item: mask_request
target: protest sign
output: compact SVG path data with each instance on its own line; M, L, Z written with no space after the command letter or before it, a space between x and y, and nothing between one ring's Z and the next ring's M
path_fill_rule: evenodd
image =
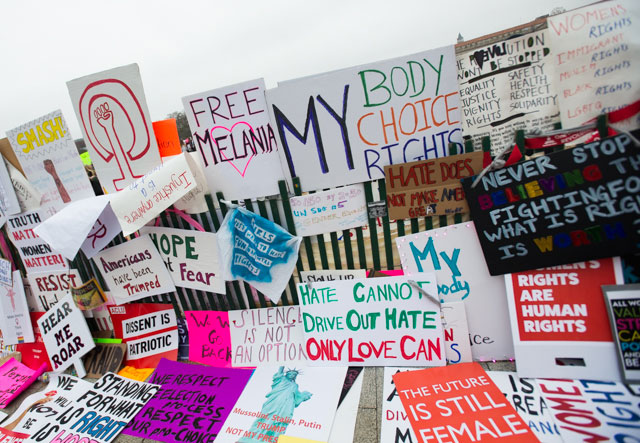
M0 329L2 333L3 340L5 344L31 343L35 340L27 302L20 271L16 270L13 274L13 284L10 286L0 285Z
M494 371L487 371L487 374L490 378L497 386L525 422L541 442L548 443L562 443L559 429L553 418L548 406L542 397L538 386L534 379L519 378L518 374L514 372Z
M274 130L271 125L264 95L265 87L263 78L183 97L182 101L196 147L203 165L209 189L212 193L222 192L227 199L244 199L279 194L278 181L284 178L278 154L278 144Z
M363 185L359 184L290 198L290 202L294 219L296 234L303 237L349 229L363 226L368 223L367 208Z
M628 383L635 383L640 382L640 284L632 285L606 285L602 286L607 310L616 346L616 352L620 366L623 382Z
M152 122L153 130L159 150L160 156L163 158L181 154L182 150L177 127L176 119L172 118L168 119Z
M635 251L640 234L635 224L640 213L640 207L634 203L640 190L640 164L637 160L638 152L629 136L623 134L512 165L483 175L476 188L471 187L473 179L463 179L463 186L490 274L496 275L630 253Z
M513 358L513 343L511 337L505 284L502 278L490 276L483 261L482 251L472 221L398 238L396 242L405 276L418 272L435 272L438 285L438 294L443 302L464 301L467 317L472 354L475 360L504 360Z
M440 307L442 313L445 344L445 353L448 365L463 362L471 362L472 358L471 345L469 341L469 333L464 302L458 301L454 302L441 303Z
M396 364L407 366L438 366L446 364L443 333L439 304L426 294L437 296L437 287L434 274L423 273L407 277L392 277L376 279L360 279L297 285L304 330L305 349L308 360L317 365L385 366Z
M189 334L187 322L183 317L177 317L178 339L179 339L177 361L185 361L189 360Z
M124 189L111 196L110 202L112 209L122 228L123 235L129 235L139 229L154 218L195 187L195 179L191 172L185 156L181 155L172 158L163 164L150 170L143 176L130 184Z
M97 219L91 228L81 246L81 248L88 259L92 258L109 244L122 230L117 218L110 205L107 205L104 210Z
M19 170L8 162L7 165L12 184L18 200L20 208L20 212L25 212L38 210L40 209L41 193L32 185L29 182ZM45 212L45 217L52 214Z
M150 375L154 372L155 368L135 368L132 366L126 366L117 374L133 380L144 381L149 378Z
M367 278L366 270L316 270L314 271L300 271L300 281L303 283L308 283L325 281L346 280L350 280L358 278Z
M73 286L78 286L82 283L80 275L76 269L70 269L66 271L36 272L27 274L27 280L30 286L30 290L27 296L27 301L30 311L43 312L48 311L51 306L68 294Z
M127 345L127 354L124 364L138 368L154 368L163 357L174 361L177 359L178 337L176 315L172 305L168 304L126 304L121 306L110 306L109 310L113 324L115 337L122 338Z
M411 427L411 424L405 411L394 383L392 376L398 372L414 370L419 368L412 369L401 367L385 367L383 376L382 403L381 411L382 415L381 422L381 435L379 441L389 443L419 443Z
M34 370L12 358L0 366L0 408L6 408L10 402L31 385L45 371L47 367L44 363Z
M205 196L210 193L207 184L203 169L198 158L199 154L196 152L187 152L186 156L189 167L195 179L195 187L190 191L174 203L174 208L181 211L191 214L197 214L208 211L208 207Z
M21 353L21 362L31 368L37 368L44 363L46 366L46 371L49 372L53 370L49 362L49 360L40 329L38 325L38 320L46 314L43 312L30 312L29 315L33 329L34 339L33 343L20 343L16 346L16 350Z
M50 308L51 309L38 319L38 323L53 372L61 372L73 364L79 376L83 378L86 374L81 359L85 355L95 346L91 333L81 312L76 306L71 295L70 293Z
M78 308L84 311L95 309L103 305L107 302L107 297L94 277L86 283L79 287L72 287L71 292L75 303Z
M256 369L222 428L216 439L216 443L230 443L243 442L248 443L275 442L280 435L308 438L327 442L335 414L338 400L345 376L347 367L322 368L318 367L300 367L285 370L284 366L263 366Z
M20 204L13 186L9 172L6 164L4 158L0 155L0 209L7 215L13 215L21 212Z
M152 241L147 234L102 251L96 255L95 260L99 270L106 281L117 304L126 303L146 297L175 291L175 287L170 275Z
M620 260L616 258L590 261L517 273L505 276L515 352L519 376L527 377L591 378L605 380L620 380L615 354L615 347L607 318L606 309L600 286L623 282Z
M57 110L6 132L7 136L26 177L42 196L41 204L46 218L59 210L66 204L72 201L93 197L94 192L79 155L73 138L61 111Z
M302 238L293 236L280 226L265 218L239 207L227 213L217 234L223 278L228 281L235 280L243 280L250 284L256 289L264 293L274 303L278 302L291 276L297 260L299 248Z
M559 429L562 440L566 442L581 441L615 441L620 442L637 440L640 423L640 416L638 412L638 396L634 394L624 385L620 383L593 380L549 379L536 379L541 393Z
M161 385L155 397L148 402L128 424L122 433L132 436L171 443L178 441L208 442L215 439L252 374L252 370L214 368L175 362L163 359L148 382Z
M66 82L70 97L100 183L107 193L113 193L121 190L156 166L160 165L161 161L148 110L138 65L132 64L79 78Z
M456 214L469 212L460 181L461 178L474 176L482 170L483 160L483 152L474 152L430 160L413 162L404 164L385 166L386 199L389 210L388 217L395 220L428 216Z
M515 131L520 130L530 131L535 130L546 132L555 129L554 125L559 122L558 96L553 80L555 72L548 31L544 29L539 31L507 38L457 55L458 81L460 85L460 93L463 135L470 136L475 147L482 147L482 137L490 137L492 152L494 156L505 148L514 146L515 140Z
M303 191L309 191L384 178L383 166L447 156L449 143L456 143L460 148L462 139L460 124L459 97L453 45L411 55L363 65L281 84L278 88L267 90L266 95L270 108L271 117L280 138L280 155L283 166L292 177L299 177Z
M299 306L283 306L281 307L229 311L229 325L234 367L250 367L267 365L286 364L290 366L307 360L304 344L302 325L302 319Z
M10 239L18 251L27 273L34 272L39 272L60 270L64 270L68 268L67 262L61 254L54 250L34 233L34 229L40 224L42 220L38 211L31 211L8 217L7 223L7 233Z
M220 273L219 253L216 233L158 227L145 227L140 229L140 234L148 234L159 252L173 281L176 286L224 294L226 290L225 283Z
M10 261L2 258L0 258L0 285L11 286L12 284L12 265Z
M619 0L594 4L548 17L548 31L552 56L550 61L554 64L553 82L558 92L562 126L568 128L578 127L601 114L613 111L640 99L640 67L634 61L640 57L640 33L635 25L640 18L640 5L632 0Z
M451 439L471 441L539 442L532 431L510 404L478 363L462 363L451 366L398 373L392 376L404 407L416 436L423 442L435 438L440 440Z
M127 347L125 343L113 343L109 342L105 343L97 342L94 348L85 356L84 360L85 368L87 372L87 376L93 378L99 378L108 372L112 372L117 373L120 369L125 356Z
M364 377L362 367L349 367L347 373L340 398L327 443L353 443L353 441L362 390ZM285 435L280 435L279 442L283 438L289 438Z
M188 359L194 362L198 362L216 367L231 367L232 354L231 351L231 340L229 328L229 317L227 312L221 311L185 311L185 317L187 324L189 335L189 342Z

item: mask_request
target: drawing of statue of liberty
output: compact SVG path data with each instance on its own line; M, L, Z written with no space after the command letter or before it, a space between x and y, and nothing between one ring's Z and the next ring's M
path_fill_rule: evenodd
M301 372L295 369L288 369L285 373L284 366L280 366L278 370L273 377L273 381L270 392L265 395L266 399L261 409L260 416L255 420L250 429L237 443L246 443L270 441L276 441L278 436L285 433L288 424L292 422L294 411L301 403L310 399L313 394L307 391L300 392L296 382L296 378ZM265 437L272 437L272 439L265 439Z

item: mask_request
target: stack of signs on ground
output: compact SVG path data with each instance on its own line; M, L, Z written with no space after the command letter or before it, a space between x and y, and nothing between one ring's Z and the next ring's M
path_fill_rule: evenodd
M109 310L113 324L115 337L122 338L127 345L127 353L125 364L138 368L155 368L162 357L173 361L177 360L178 338L176 315L172 305L168 304L148 304L127 304L119 306L110 306Z
M131 302L149 296L167 293L175 291L175 287L170 275L162 259L149 236L145 235L107 249L96 255L95 260L99 270L106 281L117 304Z
M345 230L366 225L368 221L367 214L367 205L363 185L359 184L290 198L290 203L293 215L296 234L302 237Z
M144 406L127 426L123 433L132 436L171 443L178 441L208 442L216 439L223 425L252 374L252 370L216 368L173 362L163 358L148 382L161 385L157 395Z
M35 272L27 274L27 279L30 287L30 291L27 295L27 302L30 310L37 312L46 312L52 305L58 303L73 287L82 285L81 277L76 269L69 269L64 271Z
M620 365L623 380L627 383L635 383L640 382L640 285L607 285L602 287L616 345L616 351Z
M303 336L302 318L299 306L283 306L280 307L234 311L229 311L229 323L234 367L250 367L281 364L293 365L306 363L307 358Z
M94 192L86 173L75 144L61 111L58 110L29 122L7 132L7 136L27 178L43 196L41 202L42 208L41 213L46 219L69 202L95 196Z
M256 442L277 441L278 436L284 434L290 436L307 438L327 442L330 432L347 367L304 367L288 368L272 366L264 366L256 369L216 439L216 443Z
M39 376L43 374L47 367L44 363L34 370L22 364L13 358L11 358L0 367L0 408L4 408L23 391L36 381Z
M35 340L24 288L19 269L13 272L13 281L11 286L0 285L0 328L5 345L6 344L31 343Z
M396 239L403 269L406 275L411 275L417 272L435 272L441 301L464 301L466 309L473 358L477 360L505 360L513 357L513 346L511 336L505 286L503 278L490 276L484 262L481 248L472 223L470 222L441 228Z
M87 376L93 378L98 378L109 372L117 373L120 369L126 354L127 346L119 339L95 339L95 348L86 355L84 360L85 368L87 372Z
M49 358L51 366L55 372L61 372L73 364L79 376L83 377L85 373L81 359L85 355L95 346L89 329L82 313L75 304L70 292L37 320Z
M455 56L453 45L420 53L341 70L284 83L266 93L270 106L271 120L276 126L280 137L282 162L292 177L299 177L304 191L309 191L384 178L383 166L446 156L449 143L461 143L458 84L456 78Z
M420 440L416 438L407 415L404 409L397 390L393 381L392 376L398 372L419 369L417 368L412 369L397 367L385 367L383 378L381 431L380 442L393 443L416 443Z
M555 72L549 47L548 31L544 29L539 31L500 41L462 53L457 55L458 79L460 86L460 93L463 133L470 137L476 147L482 146L482 137L490 137L492 152L494 156L502 150L513 146L516 130L539 130L545 132L555 129L554 125L559 122L558 96L552 82Z
M384 366L401 364L407 366L438 366L446 364L442 323L439 303L428 294L436 295L437 289L435 275L425 273L407 277L398 277L346 280L298 285L298 293L301 303L302 319L304 328L305 348L308 359L316 365Z
M232 356L230 330L229 329L229 313L221 311L185 311L185 317L188 329L189 341L188 359L193 362L197 362L216 367L231 367Z
M278 181L284 178L278 155L278 147L274 130L271 126L264 95L265 87L263 79L259 79L183 97L182 101L195 144L203 165L209 189L212 193L222 192L226 198L236 200L279 194Z
M430 439L476 441L539 442L526 423L517 413L478 363L461 363L445 367L397 373L393 378L401 400L416 436L422 441L429 441Z
M619 258L591 261L506 275L505 280L507 286L510 315L518 372L521 377L591 378L605 380L620 380L614 345L600 285L622 283L622 273Z
M638 430L640 426L640 415L638 411L639 395L633 394L630 388L620 383L593 380L547 379L536 379L541 393L557 424L562 438L564 442L583 441L604 441L629 442L638 440Z
M318 270L314 271L300 271L300 279L301 283L309 283L325 281L345 280L365 278L367 277L366 270Z
M531 379L519 378L517 374L513 372L497 371L486 371L491 379L498 387L517 412L528 425L541 442L548 443L562 443L559 429L553 418L548 406L542 397L538 386L535 380Z
M146 102L138 65L131 64L69 81L67 85L73 106L98 177L103 188L110 194L121 190L156 166L160 165L161 161Z
M160 253L171 276L176 286L218 293L226 293L225 283L220 274L219 254L216 234L191 230L155 227L144 227L140 230L140 234L148 234Z
M223 278L228 281L237 280L244 280L269 297L274 304L278 302L291 276L297 260L299 248L302 238L293 236L280 226L265 218L239 207L227 213L217 234Z
M389 218L398 220L418 217L464 213L469 211L461 184L459 179L474 176L482 170L483 160L483 152L473 152L439 159L413 162L404 164L384 166L387 204L389 209Z
M471 185L474 179L463 179L463 186L490 273L496 275L635 252L640 235L635 226L639 213L633 204L640 189L640 165L635 159L637 149L628 135L622 134L617 136L515 164L484 175L475 188Z

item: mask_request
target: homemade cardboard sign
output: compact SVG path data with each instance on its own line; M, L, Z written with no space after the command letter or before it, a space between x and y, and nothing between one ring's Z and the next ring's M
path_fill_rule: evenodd
M27 294L27 301L30 311L41 312L45 312L49 310L52 305L57 303L62 298L68 294L73 286L78 286L82 284L81 277L76 269L70 269L66 271L36 272L27 274L27 280L31 289Z
M35 234L34 229L43 221L38 211L31 211L8 217L7 224L7 233L10 239L18 251L27 273L62 270L66 270L68 266L66 261L62 255L53 249L44 241Z
M45 371L47 366L43 363L38 369L33 370L12 358L0 366L0 408L4 408L22 392L30 386Z
M554 64L553 82L558 92L562 126L566 128L578 127L601 114L613 111L640 99L640 66L632 61L640 58L640 34L636 25L640 17L640 5L632 0L621 0L593 4L548 18L548 32L552 56L549 61Z
M566 442L581 441L632 441L637 440L640 423L640 416L638 412L638 396L631 393L630 389L620 383L590 380L582 380L560 379L556 380L536 379L537 383L544 399L559 428L562 439Z
M443 302L464 301L468 320L469 336L473 358L477 360L504 360L513 358L513 344L510 333L506 291L503 278L490 276L485 266L481 248L472 221L398 238L396 242L405 275L411 275L417 272L435 272L438 285L438 294Z
M563 443L559 429L553 418L548 406L542 397L538 386L535 380L531 379L521 378L514 372L492 371L485 372L497 386L518 413L541 442L548 443Z
M640 208L635 202L640 191L640 164L637 160L638 152L629 136L622 134L616 136L519 163L485 174L474 189L471 179L463 179L463 186L490 273L496 275L635 252L640 233L635 225L640 213Z
M170 118L172 119L167 119L153 122L152 124L154 133L159 150L160 156L163 158L181 154L182 150L177 127L176 119Z
M87 258L92 258L109 244L122 230L117 218L110 205L107 205L104 210L97 219L91 228L81 246L81 248Z
M381 431L380 442L395 443L408 443L419 442L414 433L407 415L404 409L397 390L393 381L392 376L399 372L413 370L418 368L411 369L400 367L385 367L383 377L382 406Z
M107 297L98 283L95 278L93 278L79 287L72 287L71 292L75 303L78 308L84 311L95 309L107 303Z
M221 311L185 311L185 317L188 329L190 346L188 352L188 359L194 362L198 362L216 367L231 367L232 354L231 351L231 340L229 328L229 316L227 312Z
M228 281L237 280L245 281L269 297L274 304L278 302L291 276L297 260L299 248L302 238L293 236L280 226L263 217L239 207L227 213L217 234L223 278Z
M471 345L469 341L469 333L464 301L441 303L442 320L444 332L445 346L445 353L448 365L463 362L471 362L472 358Z
M126 303L146 297L175 291L175 287L170 275L165 266L163 261L149 236L144 235L134 239L107 249L96 255L95 261L99 270L106 281L117 304Z
M31 323L33 327L34 340L33 343L19 343L16 347L16 351L21 353L21 362L31 368L37 368L44 364L46 365L46 371L49 372L53 370L49 362L49 360L40 329L38 325L38 320L46 314L43 312L30 312L29 315Z
M460 182L461 178L474 176L482 170L483 160L483 152L473 152L431 160L412 162L404 164L385 166L386 199L389 210L388 217L395 220L420 217L464 213L468 212L468 208Z
M91 333L81 312L76 306L71 295L70 293L57 303L46 313L38 319L38 323L53 372L61 372L73 364L80 378L86 375L81 359L85 355L95 346Z
M236 200L279 194L278 181L284 179L279 157L276 136L270 122L264 94L265 87L263 78L196 94L181 98L196 147L203 165L209 189L213 193L221 191L227 199Z
M325 281L346 280L350 280L358 278L367 278L366 270L317 270L315 271L300 271L300 279L302 283L308 283Z
M99 342L95 344L95 348L88 353L85 357L84 362L88 377L95 378L99 378L108 372L112 372L117 373L120 369L126 354L127 347L125 343Z
M20 271L16 270L13 274L13 282L12 286L0 285L0 328L4 343L9 345L13 344L34 342L35 339L29 314L29 310L26 298Z
M122 228L123 235L127 236L139 229L154 218L195 187L195 179L191 172L184 154L172 158L163 164L149 171L143 176L112 196L110 202L112 209Z
M441 368L435 368L394 374L393 378L401 400L418 440L424 442L434 438L469 441L539 442L526 423L517 413L478 363L461 363Z
M263 366L256 369L216 439L216 443L257 442L274 442L282 434L295 437L302 437L327 442L335 414L347 367L320 368L316 367L290 368L270 366Z
M27 178L42 195L41 205L44 209L40 212L46 217L52 215L69 202L95 196L94 192L78 153L76 146L61 111L57 110L53 112L8 131L7 136Z
M620 380L615 354L615 349L600 286L623 282L620 260L616 258L597 260L505 275L518 374L523 377L589 378L604 380Z
M602 287L606 306L616 344L616 351L624 383L633 383L640 382L640 284L633 285L606 285Z
M159 252L173 281L176 286L224 294L226 291L225 282L221 276L218 245L216 234L191 230L157 227L144 227L140 230L140 234L148 234Z
M368 181L384 177L383 166L446 156L449 143L461 144L459 97L453 45L420 53L350 68L281 84L278 88L268 90L265 95L270 106L271 120L276 126L281 142L280 154L283 167L293 177L299 177L303 190L308 191Z
M109 194L121 190L156 166L160 165L161 161L146 102L138 65L132 64L71 80L67 84L72 103L98 177L101 185Z
M458 81L460 85L460 93L463 134L471 137L476 148L482 146L482 137L491 136L491 148L494 156L505 148L514 146L516 130L539 130L545 132L555 129L554 124L559 122L558 95L552 82L555 72L548 31L544 29L539 31L510 38L457 55Z
M214 368L175 362L163 359L148 382L161 385L157 395L148 402L128 424L122 433L132 436L171 443L178 441L194 441L203 442L214 441L252 374L252 370Z
M363 185L359 184L290 198L290 202L294 219L296 234L300 236L308 236L339 231L363 226L368 224L367 207Z
M172 305L168 304L148 304L127 304L120 306L110 306L109 310L113 324L115 337L122 338L127 347L127 353L125 364L138 368L155 368L163 357L174 361L177 359L178 337L176 315Z
M299 306L283 306L281 307L229 311L228 315L234 367L250 367L281 364L294 365L307 361L303 335L302 318Z
M440 306L423 292L437 296L437 287L434 274L423 273L407 277L393 277L374 279L360 279L297 285L301 306L306 355L309 361L317 365L331 366L347 364L353 366L386 366L396 364L407 366L438 366L446 364L445 357L443 330L440 314Z

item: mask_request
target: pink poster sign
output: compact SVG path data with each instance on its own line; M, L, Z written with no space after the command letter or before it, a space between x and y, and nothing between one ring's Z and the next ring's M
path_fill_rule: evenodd
M46 370L47 365L43 363L37 370L33 370L17 361L12 357L0 367L0 408L5 408L15 398L35 381Z
M189 361L198 362L217 367L231 367L232 357L228 313L221 311L186 311L185 313L189 335Z

